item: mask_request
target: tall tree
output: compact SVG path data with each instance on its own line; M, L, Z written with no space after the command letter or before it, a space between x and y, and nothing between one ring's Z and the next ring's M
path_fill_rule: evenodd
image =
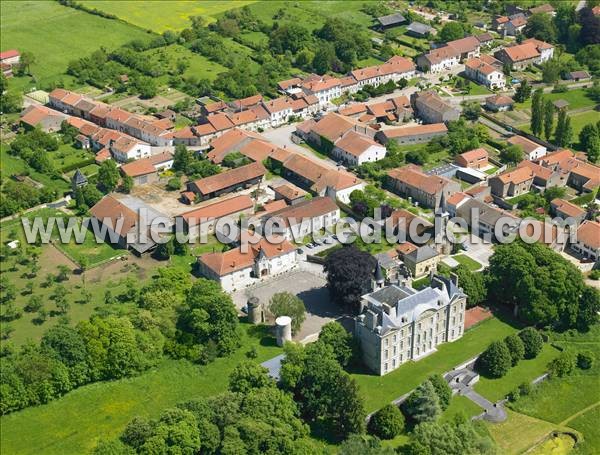
M557 32L552 16L546 13L535 13L527 19L527 23L524 30L525 35L530 38L535 38L543 41L552 43L556 42Z
M439 417L441 410L438 396L434 387L430 381L426 380L417 387L406 400L402 406L404 412L413 422L418 423L434 421Z
M530 124L532 132L535 136L540 136L543 131L543 93L542 89L537 89L534 93L532 98L531 113L531 120Z
M283 316L287 316L291 317L292 321L291 325L292 331L295 335L299 331L306 316L306 310L303 301L295 295L285 291L283 292L275 293L270 299L268 307L269 312L275 317Z
M114 160L109 159L102 162L99 169L98 174L98 180L103 189L107 192L112 192L116 188L119 181L119 172L116 164Z
M550 141L551 137L553 133L554 123L554 106L551 100L547 99L544 103L544 134L546 141Z
M526 79L521 82L521 83L517 88L515 92L514 99L516 101L520 103L522 103L526 101L531 95L532 88L531 87Z
M567 114L566 109L560 109L558 114L558 118L556 130L555 135L555 142L557 146L564 147L568 147L572 143L573 137L573 130L570 122L570 118Z
M376 264L375 259L369 254L361 251L352 246L346 246L333 252L327 257L325 265L328 287L334 301L340 305L357 312L359 308L361 296L368 292L371 285L371 281Z
M491 343L485 351L481 354L477 360L477 370L491 378L499 378L504 376L508 372L512 365L512 358L507 346L503 341L496 341Z

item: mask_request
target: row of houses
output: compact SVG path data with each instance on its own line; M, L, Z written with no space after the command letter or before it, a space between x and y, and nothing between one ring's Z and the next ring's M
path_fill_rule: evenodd
M49 103L51 107L59 111L73 116L82 118L99 126L119 131L151 145L163 147L173 145L172 129L174 125L169 118L159 119L152 117L135 114L99 101L92 100L80 94L59 88L56 88L49 95Z
M535 185L540 192L551 187L567 185L581 192L591 192L600 186L600 167L578 158L568 148L546 155L545 153L534 161L524 160L515 168L489 179L492 194L502 199L516 197L530 192ZM508 140L513 139L513 143L517 143L514 138L519 138L516 136ZM518 141L527 140L523 138Z

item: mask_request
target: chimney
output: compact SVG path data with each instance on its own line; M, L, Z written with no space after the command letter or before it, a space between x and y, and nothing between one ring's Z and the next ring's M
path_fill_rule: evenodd
M453 284L458 287L459 282L458 279L458 275L455 273L451 272L450 277Z

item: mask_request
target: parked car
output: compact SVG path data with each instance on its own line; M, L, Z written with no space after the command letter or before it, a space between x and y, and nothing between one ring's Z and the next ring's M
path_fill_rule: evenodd
M306 248L307 247L311 249L315 246L311 243L307 243L309 244L306 244Z
M304 254L304 251L300 248L298 248L297 251L298 254Z

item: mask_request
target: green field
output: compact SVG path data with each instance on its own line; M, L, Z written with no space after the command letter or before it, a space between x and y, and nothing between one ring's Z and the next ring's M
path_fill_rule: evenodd
M206 366L194 365L186 361L165 360L155 368L136 377L116 381L93 384L79 388L60 399L45 405L27 409L1 418L2 433L1 442L3 453L62 455L88 453L101 438L113 438L119 435L129 420L138 415L155 417L164 409L173 406L179 402L216 394L226 390L228 375L238 363L246 358L245 353L254 345L258 350L257 362L262 362L280 353L273 339L263 330L244 325L245 330L241 348L230 357L221 358Z
M145 39L150 36L140 29L118 21L107 19L63 6L53 1L2 1L1 20L2 50L16 48L22 52L27 51L34 55L36 62L32 67L32 71L37 80L38 85L46 85L58 79L68 80L62 76L67 68L69 61L89 55L95 50L103 46L112 49L134 39Z
M569 115L573 132L574 147L578 148L578 135L585 125L598 122L600 119L600 115L597 111L592 110L583 112ZM527 132L531 134L530 124L522 124L517 126L518 128Z
M509 410L507 409L508 417L506 421L499 423L493 423L485 422L490 433L498 445L500 450L499 453L504 455L521 454L539 442L547 435L557 427L554 424Z
M176 66L178 61L182 60L188 64L188 67L183 74L184 77L195 76L199 78L205 78L212 81L221 73L227 71L227 68L217 63L211 61L199 54L193 52L181 45L174 44L166 47L145 51L144 54L152 61L156 62L156 66L164 67L167 64L169 74L177 74ZM167 74L158 79L161 83L167 84L170 75Z
M568 426L584 434L584 442L577 446L574 453L578 455L596 455L600 449L600 427L597 422L600 422L600 406L595 407L569 422Z
M57 191L62 197L62 193L70 189L70 184L65 180L61 178L55 178L45 174L36 171L29 167L23 160L18 157L13 156L8 153L7 147L3 143L0 147L0 173L4 176L8 177L12 175L20 175L27 173L30 178L41 184Z
M596 104L592 98L587 95L587 90L582 88L571 90L561 93L546 93L543 95L544 99L548 99L552 101L561 100L565 100L569 103L568 110L583 108L584 107L591 107ZM522 110L524 109L531 110L531 97L523 103L515 103L514 109Z
M451 257L455 260L460 264L466 266L469 270L474 271L475 271L479 270L482 266L482 264L466 255L462 254L459 254Z
M468 418L481 414L484 410L468 398L460 395L454 395L451 400L449 407L444 411L441 417L441 420L447 422L452 421L456 415L461 414Z
M366 372L352 374L360 385L361 393L365 400L365 405L368 412L374 411L416 387L432 373L442 373L448 371L458 364L475 356L484 350L492 341L501 339L512 333L517 332L515 328L497 318L491 318L479 324L465 333L462 338L454 342L440 345L437 352L417 362L410 362L400 367L396 370L381 377Z
M193 2L189 1L148 1L144 2L130 1L83 0L81 3L90 8L95 8L101 11L112 14L127 22L159 33L168 30L181 30L191 25L189 18L193 16L204 16L210 21L214 21L216 16L230 9L241 7L248 4L255 3L251 0L221 1L206 0Z

